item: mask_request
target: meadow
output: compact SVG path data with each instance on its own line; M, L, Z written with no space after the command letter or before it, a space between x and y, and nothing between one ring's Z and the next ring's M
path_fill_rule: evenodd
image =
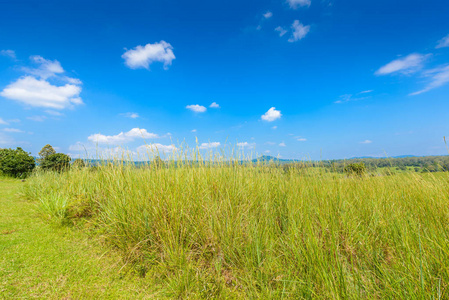
M282 168L266 162L244 164L218 160L214 163L200 159L194 164L167 162L138 167L132 164L118 162L91 167L73 167L65 172L34 172L22 189L27 198L37 201L40 215L57 226L72 227L98 237L121 255L123 264L148 281L148 289L157 292L158 297L177 298L348 299L449 299L449 172L423 173L405 172L386 175L375 174L355 175L341 174L317 167Z

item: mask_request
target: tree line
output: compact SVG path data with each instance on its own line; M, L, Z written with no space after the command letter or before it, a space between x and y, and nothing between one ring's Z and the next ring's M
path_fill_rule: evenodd
M35 159L31 154L19 147L15 149L0 149L0 173L3 175L19 178L26 178L36 167L45 171L52 171L61 172L66 170L73 166L85 166L84 160L78 159L71 164L72 159L67 155L63 153L57 153L51 145L48 144L43 147L39 153L39 158Z

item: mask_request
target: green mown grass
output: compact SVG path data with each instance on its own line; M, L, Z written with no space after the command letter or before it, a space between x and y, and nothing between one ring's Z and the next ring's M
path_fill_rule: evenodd
M326 172L320 168L286 170L265 165L209 164L201 163L195 166L175 166L156 168L137 168L130 166L109 165L92 169L73 169L62 174L52 173L37 173L23 189L27 197L39 201L39 213L53 223L87 230L101 237L121 253L123 260L154 286L158 286L158 297L199 298L223 298L396 299L449 299L449 177L448 173L423 174L419 173L403 173L387 176L348 177Z
M29 183L18 180L0 178L0 299L140 299L157 297L157 290L148 284L149 282L129 272L129 268L124 267L121 258L108 247L104 247L99 240L91 238L82 231L67 227L55 226L46 223L36 214L36 202L26 201L19 191Z

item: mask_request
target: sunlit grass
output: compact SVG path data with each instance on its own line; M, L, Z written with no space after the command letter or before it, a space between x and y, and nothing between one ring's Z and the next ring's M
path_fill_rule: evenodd
M31 178L25 192L29 197L40 201L41 213L47 218L66 224L86 224L107 239L109 243L122 251L125 262L134 264L137 272L144 276L151 276L162 288L164 295L171 297L197 297L324 298L328 299L343 298L406 298L443 299L448 297L449 263L449 173L424 174L406 173L387 176L348 177L326 171L322 168L295 168L286 170L269 164L239 163L237 157L232 163L222 155L210 154L205 160L195 149L183 157L166 161L163 165L149 165L139 168L119 161L94 168L76 168L64 173L40 173Z

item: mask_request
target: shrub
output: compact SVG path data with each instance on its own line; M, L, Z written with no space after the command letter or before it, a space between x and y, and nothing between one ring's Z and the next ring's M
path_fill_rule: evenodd
M84 160L79 158L77 159L73 162L72 166L76 168L82 168L86 167L86 164Z
M16 150L12 149L0 149L0 172L8 176L17 177L26 177L35 167L35 161L33 157L29 153L25 152L22 148L18 147Z
M344 170L346 171L345 172L349 174L362 175L366 173L366 167L364 163L354 163L347 165Z
M41 165L40 165L43 170L49 170L61 172L70 168L70 163L71 159L68 155L61 153L56 153L48 156L44 159L41 161Z

